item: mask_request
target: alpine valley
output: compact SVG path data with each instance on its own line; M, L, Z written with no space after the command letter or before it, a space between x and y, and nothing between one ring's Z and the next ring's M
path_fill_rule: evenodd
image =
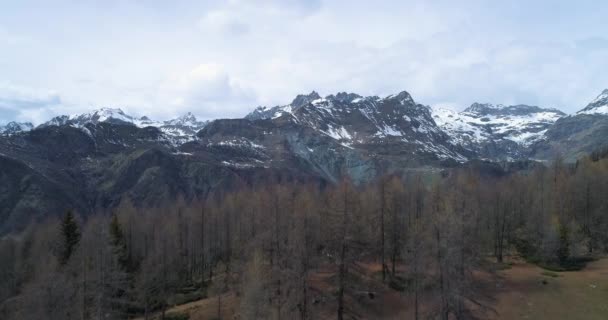
M222 119L201 122L191 113L169 121L154 121L146 117L135 118L118 109L104 108L86 114L56 117L36 127L30 123L11 122L0 128L0 234L22 229L31 221L72 209L82 213L114 208L126 197L136 206L152 206L177 197L191 199L205 195L212 189L230 189L272 181L315 181L321 184L332 183L347 176L357 183L368 181L386 173L416 171L440 172L452 167L475 165L491 168L496 172L519 169L561 157L567 161L574 161L580 156L608 147L608 89L574 115L567 115L557 109L523 105L510 106L475 103L461 112L418 104L406 91L382 98L375 96L365 97L352 93L339 93L323 97L314 91L306 95L299 95L286 106L258 107L242 119Z

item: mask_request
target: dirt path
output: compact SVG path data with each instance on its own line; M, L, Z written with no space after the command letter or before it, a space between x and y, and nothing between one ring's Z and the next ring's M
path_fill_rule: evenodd
M217 296L212 298L205 299L192 302L170 308L167 312L167 315L187 314L190 316L189 320L205 320L217 318L218 302ZM226 294L222 296L222 306L221 311L223 319L233 319L238 301L234 294ZM156 320L160 319L160 315L156 314L150 319ZM136 320L143 320L143 317L135 319Z

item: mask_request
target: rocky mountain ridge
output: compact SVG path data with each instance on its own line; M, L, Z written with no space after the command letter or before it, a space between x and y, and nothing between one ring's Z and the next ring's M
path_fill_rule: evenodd
M259 107L243 119L220 119L208 122L199 121L191 113L173 120L158 121L130 116L118 109L105 108L81 115L57 117L39 127L10 125L13 131L0 135L0 234L18 229L33 220L69 209L84 212L109 209L128 198L137 206L160 204L180 196L191 199L203 196L211 190L272 181L314 181L321 184L332 183L347 175L356 182L369 181L382 174L394 172L434 172L480 160L503 161L531 159L549 160L559 154L570 160L608 145L608 114L586 112L604 107L607 90L581 112L568 116L557 110L523 105L507 106L476 103L462 112L448 111L419 104L405 91L385 97L365 97L351 93L339 93L322 97L314 91L309 94L297 96L290 104L271 108Z
M209 121L200 121L190 112L184 115L174 119L163 121L155 121L145 116L140 118L133 117L127 114L118 108L108 108L104 107L87 113L68 116L64 115L55 117L49 121L42 124L38 127L59 126L67 125L79 128L83 128L88 124L93 124L104 123L133 125L140 128L151 127L156 127L165 135L165 139L176 146L192 140L197 132L206 125Z
M28 122L18 122L12 121L4 125L0 125L0 135L10 135L17 134L17 133L30 131L34 129L34 125L32 123Z
M528 157L530 146L544 139L544 135L549 127L566 114L556 109L542 108L536 106L520 105L509 106L474 103L463 111L459 112L442 108L433 108L433 117L441 129L450 135L450 140L453 144L460 145L483 158L502 160L519 159Z

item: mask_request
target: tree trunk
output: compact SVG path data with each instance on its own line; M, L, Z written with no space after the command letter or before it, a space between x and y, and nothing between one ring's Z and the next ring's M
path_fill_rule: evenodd
M445 291L444 276L443 264L441 251L440 232L438 227L435 228L437 251L437 259L439 275L439 281L441 301L440 316L442 320L448 320L448 312L446 295Z
M205 225L205 204L203 204L201 210L201 218L200 233L200 237L201 263L200 267L201 287L204 283L205 275L205 233L204 229Z
M337 316L338 320L343 320L344 306L344 298L346 270L346 241L347 229L348 217L347 219L348 212L347 187L344 185L343 214L340 255L339 270L338 297L338 305Z
M217 316L218 320L220 320L222 319L221 312L222 301L221 297L221 293L219 294L218 295L217 312Z
M384 219L385 215L385 181L384 178L381 182L381 190L380 194L381 200L380 216L381 232L380 236L381 240L381 259L382 277L382 281L385 282L386 278L386 268L387 270L385 259L385 223Z

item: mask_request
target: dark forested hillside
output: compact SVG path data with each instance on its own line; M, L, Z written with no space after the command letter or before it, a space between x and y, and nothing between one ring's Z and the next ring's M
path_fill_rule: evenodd
M163 317L166 308L192 301L209 301L214 319L255 319L390 318L400 316L415 319L461 319L491 313L491 291L484 290L479 274L500 267L505 259L515 254L551 270L576 269L608 249L608 159L600 152L570 165L556 159L551 166L528 166L509 172L501 168L503 174L483 174L480 166L449 169L437 174L406 173L383 176L371 182L357 185L346 179L332 185L303 180L268 179L254 187L244 184L227 189L211 188L204 196L175 202L159 200L159 205L149 209L124 200L115 210L77 216L66 211L29 226L23 232L1 239L0 247L0 318L5 319L117 319ZM400 293L406 303L396 312L387 299L392 292ZM159 166L162 162L162 154L144 156ZM118 178L107 188L122 188ZM374 303L384 303L381 309L374 308Z

